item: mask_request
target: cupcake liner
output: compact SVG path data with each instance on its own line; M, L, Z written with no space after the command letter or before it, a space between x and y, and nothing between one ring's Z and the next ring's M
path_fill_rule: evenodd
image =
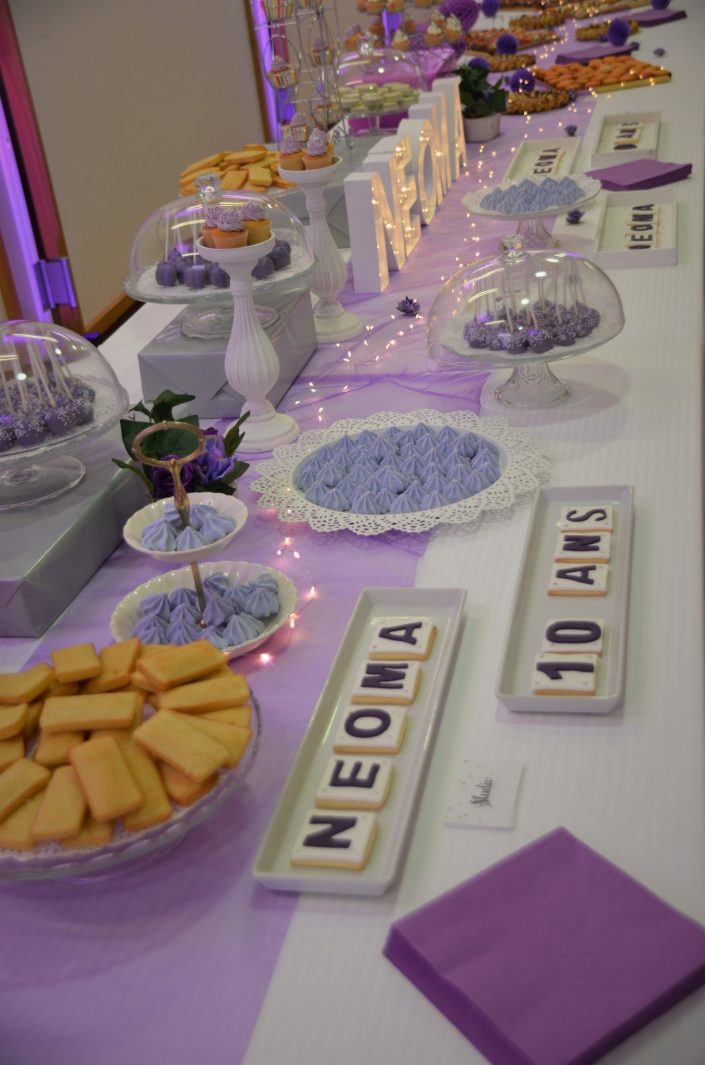
M335 58L335 50L329 47L325 47L319 50L311 52L311 59L314 66L324 66L331 65Z
M258 244L268 240L271 234L271 225L270 220L266 219L261 221L243 221L246 228L246 244L251 245Z
M247 244L247 233L245 230L241 231L225 231L216 228L211 231L210 236L213 242L213 247L222 249L242 247Z
M270 70L266 75L268 80L273 87L278 89L290 87L296 85L298 81L298 73L296 69L292 67L287 70L275 72Z
M280 166L286 170L304 170L302 155L302 152L298 152L289 154L282 154L280 151Z

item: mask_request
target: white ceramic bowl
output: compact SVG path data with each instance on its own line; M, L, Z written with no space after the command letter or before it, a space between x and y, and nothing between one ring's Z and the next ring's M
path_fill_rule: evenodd
M185 551L164 551L147 549L141 542L141 534L145 527L162 516L168 503L173 504L173 498L159 500L142 508L133 515L124 525L123 534L125 540L131 548L160 561L180 564L203 560L223 550L246 523L248 515L247 507L235 496L229 496L218 493L197 492L188 494L189 505L205 504L214 507L221 516L228 517L236 523L230 533L211 544Z
M246 585L265 573L274 576L277 582L280 605L279 611L267 624L265 628L256 638L223 651L226 658L231 659L246 654L262 644L285 624L296 607L297 591L291 580L278 570L254 563L225 561L202 564L200 570L203 578L216 574L224 574L235 583ZM179 588L194 588L193 578L190 567L169 571L139 585L119 602L112 615L110 625L112 635L117 642L131 638L139 616L139 606L144 597L156 594L170 593Z

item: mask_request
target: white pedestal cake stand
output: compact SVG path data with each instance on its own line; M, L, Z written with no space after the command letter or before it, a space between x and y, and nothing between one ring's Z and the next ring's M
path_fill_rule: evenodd
M199 239L197 246L199 254L208 261L216 262L230 275L230 291L233 297L233 324L225 355L225 372L228 383L244 398L243 411L249 411L250 415L244 425L244 439L238 450L246 454L267 451L294 440L299 435L299 427L292 417L277 412L266 396L279 378L280 368L278 356L260 323L254 303L251 271L261 256L267 255L274 247L275 241L273 237L264 242L239 248L208 248Z
M357 316L344 310L337 297L345 283L347 275L345 263L329 229L326 214L324 190L336 177L343 164L342 159L337 159L330 165L319 169L299 171L280 168L280 174L282 178L301 187L304 193L309 217L309 237L316 261L310 287L320 298L314 309L314 320L319 343L327 343L352 339L362 333L364 325Z

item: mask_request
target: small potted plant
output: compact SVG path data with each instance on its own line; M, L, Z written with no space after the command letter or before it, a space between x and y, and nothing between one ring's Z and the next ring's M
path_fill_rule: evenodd
M130 416L120 421L122 440L130 461L112 459L116 465L136 474L141 478L152 501L171 497L175 489L169 470L141 464L135 460L132 450L134 439L145 427L165 421L180 421L189 425L199 426L199 418L193 414L177 418L174 409L193 400L194 396L187 394L177 394L167 389L152 401L140 402L130 409ZM206 447L202 454L182 467L180 476L187 492L215 492L227 495L236 495L236 481L248 468L248 464L237 459L236 451L244 436L242 426L248 415L248 411L232 425L224 437L214 428L205 429ZM154 434L144 442L144 453L154 458L165 459L190 453L195 445L192 433L173 428Z
M489 64L481 57L475 57L469 64L458 71L460 78L459 94L463 110L465 137L467 142L488 141L497 137L500 131L500 114L506 111L506 93L502 87L503 81L502 77L493 85L488 82Z

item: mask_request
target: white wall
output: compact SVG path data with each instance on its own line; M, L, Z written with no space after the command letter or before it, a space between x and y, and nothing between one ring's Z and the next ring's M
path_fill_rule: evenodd
M178 195L178 174L185 165L220 149L233 149L263 136L242 0L210 0L199 5L191 0L9 0L67 241L84 320L92 319L121 294L133 235L146 214Z

